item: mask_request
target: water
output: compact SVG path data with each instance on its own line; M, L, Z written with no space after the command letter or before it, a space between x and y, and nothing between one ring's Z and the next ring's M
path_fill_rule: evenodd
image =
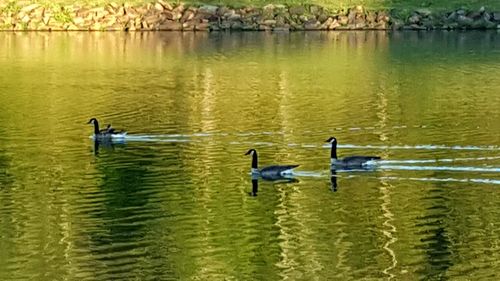
M428 280L454 279L499 280L500 264L500 33L490 32L387 33L383 32L317 32L282 34L250 33L217 34L195 33L0 33L0 280L357 280L361 279ZM332 178L329 169L329 149L323 141L333 135L339 140L339 155L378 155L384 158L374 171L338 171ZM260 164L299 164L293 181L270 182L250 179L250 159L243 155L250 147L258 150ZM85 124L92 117L128 131L125 142L95 147L91 138L92 128Z

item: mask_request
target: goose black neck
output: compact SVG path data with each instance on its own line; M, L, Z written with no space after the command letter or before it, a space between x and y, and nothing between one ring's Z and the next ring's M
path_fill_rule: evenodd
M336 142L332 142L331 151L331 158L333 159L337 159L337 144Z
M97 120L94 120L93 125L94 123L94 132L97 136L100 132L99 129L99 125Z
M258 167L258 158L257 153L255 150L252 155L252 164L251 168L253 168L257 169Z

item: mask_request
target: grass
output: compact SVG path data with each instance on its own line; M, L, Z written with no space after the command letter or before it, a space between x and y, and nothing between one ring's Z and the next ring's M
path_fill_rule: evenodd
M428 8L437 10L441 10L445 9L449 10L459 8L478 9L482 6L492 10L500 10L500 0L276 0L272 1L266 0L208 0L204 1L196 0L190 0L180 1L176 0L166 2L174 3L183 2L187 4L198 5L202 3L218 5L237 6L255 6L260 7L269 4L286 4L290 5L309 4L314 4L333 9L339 9L351 7L358 5L362 5L369 9L389 9L394 8L403 9ZM153 2L154 0L147 1L143 0L82 0L78 1L62 0L32 0L32 3L69 5L77 3L93 6L101 6L111 2L120 3L141 4ZM2 1L7 2L7 0Z

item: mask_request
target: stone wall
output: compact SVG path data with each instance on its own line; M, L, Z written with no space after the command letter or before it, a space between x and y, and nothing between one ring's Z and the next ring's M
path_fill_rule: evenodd
M101 7L89 7L85 6L48 4L47 5L33 4L29 1L10 1L0 0L0 30L39 30L46 31L87 30L100 31L150 31L157 30L180 31L279 31L324 30L403 29L418 30L445 29L500 29L500 12L487 11L484 7L476 11L462 9L440 13L429 9L380 11L367 10L360 5L346 10L330 11L317 5L300 5L290 6L269 4L261 8L250 7L236 8L209 5L189 6L182 3L174 4L161 0L138 6L111 3Z

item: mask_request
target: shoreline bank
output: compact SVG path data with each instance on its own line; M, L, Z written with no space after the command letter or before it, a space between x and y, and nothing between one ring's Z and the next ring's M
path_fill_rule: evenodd
M11 2L0 1L0 31L215 31L270 31L281 32L313 30L455 30L500 29L500 11L493 11L482 7L476 10L460 9L438 11L427 8L420 8L412 10L401 9L383 10L371 10L361 6L338 10L330 10L317 5L277 5L269 4L263 7L248 7L234 8L226 6L205 5L189 6L183 3L172 4L162 0L158 0L147 4L137 5L112 3L95 7L80 5L33 4L19 5L15 1Z

